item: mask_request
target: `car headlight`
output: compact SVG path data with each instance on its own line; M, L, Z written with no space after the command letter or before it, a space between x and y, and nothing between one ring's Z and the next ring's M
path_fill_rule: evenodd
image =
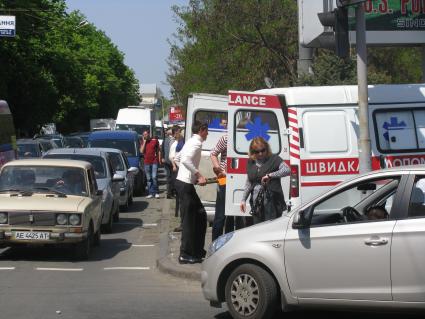
M81 222L81 218L79 214L71 214L69 217L69 223L74 226L79 225Z
M7 224L8 220L8 213L4 212L0 212L0 224Z
M57 214L56 217L56 221L58 225L63 225L67 224L68 220L68 218L66 214L60 213L62 214Z
M232 237L234 233L235 232L230 232L219 237L213 242L210 245L207 252L207 258L209 257L226 244Z

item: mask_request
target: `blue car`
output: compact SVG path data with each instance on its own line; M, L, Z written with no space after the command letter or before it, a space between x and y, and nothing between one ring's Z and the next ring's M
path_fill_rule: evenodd
M138 134L133 131L116 130L112 131L99 131L91 133L88 138L88 147L103 148L112 148L121 150L127 156L130 167L135 167L140 169L135 177L135 186L134 190L136 195L143 195L146 185L146 178L143 166L142 154L140 152L140 143Z

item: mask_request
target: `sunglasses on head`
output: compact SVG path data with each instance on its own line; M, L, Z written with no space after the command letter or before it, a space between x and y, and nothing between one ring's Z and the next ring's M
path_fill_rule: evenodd
M264 148L263 149L257 150L252 150L252 153L255 154L263 153L267 150Z

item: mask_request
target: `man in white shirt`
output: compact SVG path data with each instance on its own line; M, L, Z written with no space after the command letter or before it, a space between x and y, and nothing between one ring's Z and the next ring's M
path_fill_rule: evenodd
M186 263L200 263L207 252L204 249L206 229L207 225L206 212L195 190L194 183L202 186L206 185L206 179L199 171L199 165L201 157L202 147L202 142L206 140L208 133L208 124L195 121L192 127L193 136L187 141L179 154L178 159L180 164L175 186L180 200L180 210L182 217L182 232L179 262L183 264Z

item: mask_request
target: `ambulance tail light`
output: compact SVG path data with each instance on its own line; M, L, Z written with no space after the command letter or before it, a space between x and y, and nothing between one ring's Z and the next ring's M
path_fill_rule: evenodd
M291 165L290 168L291 168L290 181L290 197L293 198L295 197L299 197L299 166L297 165Z

